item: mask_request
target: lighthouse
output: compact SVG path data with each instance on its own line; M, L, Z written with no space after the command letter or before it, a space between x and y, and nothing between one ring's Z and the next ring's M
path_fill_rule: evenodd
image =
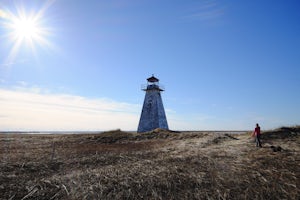
M147 85L142 86L142 90L146 92L142 110L139 123L137 132L143 132L150 131L157 128L168 129L168 125L165 113L161 96L161 92L164 91L163 87L159 85L159 79L158 79L153 75L147 79Z

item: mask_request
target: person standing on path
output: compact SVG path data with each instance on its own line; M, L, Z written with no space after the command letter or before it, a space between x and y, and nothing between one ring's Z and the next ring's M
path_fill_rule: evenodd
M262 147L260 139L261 133L259 124L257 123L253 133L252 136L255 137L256 145L256 147Z

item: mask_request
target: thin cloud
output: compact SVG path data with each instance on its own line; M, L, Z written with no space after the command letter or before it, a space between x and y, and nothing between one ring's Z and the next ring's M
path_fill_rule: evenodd
M220 5L218 1L214 0L203 0L199 2L197 3L199 4L194 5L192 9L191 8L185 16L183 16L183 19L194 20L205 21L209 21L218 19L224 15L226 10L224 6Z
M27 59L22 59L20 60L12 61L8 61L1 63L0 62L0 67L9 67L14 65L27 63L31 61Z
M16 90L0 89L0 105L1 115L6 117L1 119L0 124L0 130L84 130L107 130L119 128L126 130L135 130L137 125L140 110L140 106L138 105L115 101L107 99L92 99L74 95L58 94L45 94L34 92L31 90Z

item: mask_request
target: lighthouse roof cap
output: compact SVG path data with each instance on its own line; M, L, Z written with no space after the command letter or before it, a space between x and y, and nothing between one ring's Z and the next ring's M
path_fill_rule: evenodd
M155 77L153 76L155 75L153 75L146 80L149 82L159 82L159 79Z

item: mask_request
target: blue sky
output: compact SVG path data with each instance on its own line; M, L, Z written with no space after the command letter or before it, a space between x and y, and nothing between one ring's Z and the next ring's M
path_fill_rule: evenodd
M28 0L0 0L0 130L107 130L119 128L123 130L136 130L144 97L141 87L153 73L167 89L162 95L170 130L243 130L252 129L257 122L264 129L276 128L280 126L300 124L300 95L298 88L300 84L300 2L296 0L255 0L249 1L219 0L114 0L110 1L98 0L81 1L65 0L34 1ZM10 27L13 16L20 19L20 15L26 18L37 16L36 26L39 31L31 39L25 38L17 45L12 33L14 29Z

